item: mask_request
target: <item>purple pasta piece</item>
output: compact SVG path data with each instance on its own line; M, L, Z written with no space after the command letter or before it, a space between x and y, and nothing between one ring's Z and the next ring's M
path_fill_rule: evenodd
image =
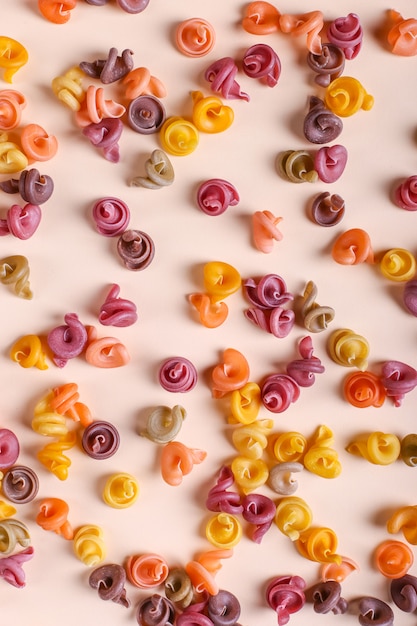
M155 133L160 129L166 118L166 112L162 103L157 97L150 95L140 95L129 103L127 115L129 126L136 132L147 135Z
M106 601L112 601L125 607L128 608L131 604L126 595L125 582L126 584L126 573L124 568L117 564L106 564L93 570L89 577L89 584L92 588L97 589L99 597Z
M3 493L10 502L17 504L21 504L31 502L37 495L39 488L39 480L37 474L29 467L22 465L15 465L4 472L1 487Z
M307 62L310 68L316 72L315 82L322 87L326 87L335 79L342 75L345 64L345 55L343 51L340 47L330 43L323 43L320 55L309 52L307 56Z
M209 618L210 618L215 626L235 626L240 616L241 610L240 603L235 595L228 591L220 589L216 595L210 595L207 605L207 610Z
M348 606L347 601L341 597L341 587L340 583L334 580L329 580L325 581L321 581L306 591L306 600L312 602L315 613L325 614L332 612L335 614L341 614L346 613Z
M19 193L25 202L36 205L42 204L50 198L54 189L54 184L52 178L46 175L41 175L37 169L33 168L32 169L23 171L20 175L19 179L10 179L0 183L0 189L7 193Z
M408 613L414 612L417 608L417 577L407 574L397 579L392 579L390 585L390 591L391 597L396 606L401 610Z
M17 437L14 432L9 429L5 428L0 428L0 470L3 470L14 465L17 460L20 453L20 446L19 441Z
M140 626L174 626L176 613L174 604L166 598L158 594L153 594L153 595L141 601L136 610L136 617L137 621Z
M179 615L175 623L176 626L214 626L213 621L206 615L202 613L195 611L191 610L192 605Z
M134 68L133 55L133 51L129 49L124 49L119 57L117 48L111 47L107 59L100 59L93 62L81 62L79 65L80 69L86 74L91 77L99 79L104 84L109 84L118 81L130 72Z
M394 622L394 614L390 606L380 599L372 597L365 597L360 599L358 604L359 610L359 614L358 619L361 626L392 626Z
M343 123L341 119L327 108L322 100L315 96L311 96L309 103L309 111L305 117L303 128L306 139L312 143L317 144L324 144L334 141L341 133L343 129Z
M85 0L88 4L96 6L103 6L109 1L107 0Z
M263 537L271 526L276 514L276 506L270 498L261 494L252 493L245 496L242 501L243 508L242 515L245 520L256 526L252 536L253 541L257 543L261 543Z
M122 262L125 267L130 270L137 271L142 270L149 266L153 259L155 254L155 246L153 241L149 235L142 231L129 229L125 231L120 237L117 244L117 251Z
M114 425L108 422L101 420L95 420L88 425L84 430L82 437L82 446L87 455L95 459L107 459L115 454L119 447L120 441L120 437L119 433Z
M303 608L306 600L304 590L306 586L305 580L299 576L284 575L274 578L268 585L266 592L266 600L268 604L276 613L279 626L284 626L289 622L291 614L297 612Z
M85 327L80 321L78 317L75 313L69 313L64 316L65 325L58 326L49 332L47 338L47 342L53 354L53 361L59 367L64 367L68 360L80 355L87 343L87 331Z
M331 194L328 192L323 192L314 197L311 207L311 216L314 222L320 226L329 227L336 225L343 219L345 212L345 203L342 197L337 194Z

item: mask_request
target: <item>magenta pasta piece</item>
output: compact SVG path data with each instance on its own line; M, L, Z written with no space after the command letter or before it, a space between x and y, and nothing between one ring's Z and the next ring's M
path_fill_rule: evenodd
M270 411L274 413L280 413L288 409L290 405L298 399L300 395L300 388L296 381L290 376L287 374L282 374L281 373L268 375L261 387L261 397L263 405Z
M342 75L345 64L345 55L343 51L339 46L329 43L323 43L320 54L316 54L309 52L307 56L307 62L310 68L316 73L315 82L322 87L326 87L335 79Z
M328 183L332 183L339 179L345 168L347 162L348 154L346 149L343 145L335 144L334 145L321 148L316 153L314 160L314 167L321 181Z
M0 236L5 235L9 233L22 240L27 240L35 233L40 223L42 215L41 208L37 205L29 204L29 203L22 207L17 204L12 205L8 211L5 219L0 219Z
M99 122L89 124L82 129L83 134L90 140L91 144L97 148L101 149L106 160L115 163L119 162L120 156L119 146L118 142L121 136L123 128L123 122L118 118L104 118Z
M209 491L206 501L206 506L208 510L215 512L221 512L233 515L242 514L243 508L241 501L241 497L239 493L227 490L234 484L234 476L230 466L222 466L219 473L216 484Z
M343 129L343 123L341 119L326 107L323 101L315 96L311 96L309 103L309 111L305 117L303 127L304 135L309 142L316 144L324 144L334 141L341 133Z
M166 111L160 99L152 95L140 95L129 103L127 113L127 117L129 125L135 132L146 135L156 133L162 126L166 118Z
M406 282L404 287L403 296L403 301L406 308L412 315L417 316L417 280L413 279Z
M133 55L133 51L129 49L123 50L121 55L118 55L118 50L112 46L109 51L107 59L101 59L91 62L84 61L79 64L80 69L87 75L93 78L99 79L104 84L109 84L118 81L130 72L134 68Z
M244 279L243 284L244 294L255 307L262 309L269 309L279 307L288 302L294 299L294 295L287 291L287 287L283 278L276 274L268 274L258 279L252 278Z
M346 59L350 60L355 58L358 55L362 45L363 35L363 31L358 14L350 13L345 17L340 17L334 20L329 26L327 30L327 36L330 42L342 49L345 55Z
M293 328L295 321L295 315L294 311L279 306L267 310L254 307L248 309L244 311L245 317L254 324L263 330L272 334L279 339L287 336Z
M49 332L47 336L47 342L53 354L53 361L59 367L64 367L68 360L80 355L87 343L87 331L85 327L80 321L78 317L75 313L69 313L64 316L65 325L60 325Z
M302 387L308 387L314 384L316 374L323 373L325 369L321 362L321 360L313 355L313 350L312 341L310 336L306 336L299 343L298 348L301 359L297 359L290 362L287 366L287 373Z
M118 431L114 425L108 422L101 420L95 420L88 425L84 430L82 437L82 446L85 452L92 458L101 460L102 459L108 459L116 453L119 447L120 441L120 436Z
M242 513L242 517L248 522L256 527L252 534L252 538L254 542L259 543L270 528L275 518L276 512L276 505L270 498L262 494L251 493L245 496L242 501L243 510Z
M159 371L159 382L164 389L171 392L178 392L182 393L187 392L194 388L197 382L197 371L194 365L189 360L184 357L173 357L164 361L161 365Z
M22 565L33 557L34 551L34 547L30 546L24 550L14 554L4 557L0 559L0 578L1 578L13 586L19 588L23 588L26 583L26 577Z
M388 396L394 399L395 406L401 406L405 394L413 390L417 385L417 371L411 366L399 361L391 360L383 363L382 368L381 381L386 390Z
M137 271L142 270L149 266L153 259L155 254L155 246L153 241L149 235L142 231L129 229L125 231L118 239L117 247L117 251L122 262L125 267L130 270Z
M101 306L98 318L100 323L106 326L125 327L133 325L138 320L137 307L132 301L119 297L120 289L119 285L113 284L104 302Z
M409 177L396 187L394 191L394 202L401 208L410 211L417 211L417 174Z
M249 95L241 91L241 89L235 78L238 68L234 60L230 57L224 57L212 63L206 70L204 76L206 80L210 83L212 91L216 93L220 93L225 99L241 99L249 101Z
M0 428L0 471L10 467L15 464L19 455L20 451L20 446L19 441L17 437L14 432L9 429L5 428Z
M289 622L291 614L295 613L302 609L306 600L304 590L306 586L305 580L299 576L284 575L274 578L268 585L266 591L266 600L268 604L276 613L279 626L284 626Z
M223 179L215 178L204 181L199 187L197 193L197 204L202 211L208 215L217 216L225 212L228 207L237 205L240 199L236 188L229 182Z
M242 69L247 76L258 79L269 87L274 87L278 82L281 72L281 62L277 53L267 44L255 44L246 50L243 56L242 63Z
M122 234L126 229L130 220L130 210L127 204L119 198L109 196L101 198L94 203L92 210L92 215L98 232L103 235L109 237Z

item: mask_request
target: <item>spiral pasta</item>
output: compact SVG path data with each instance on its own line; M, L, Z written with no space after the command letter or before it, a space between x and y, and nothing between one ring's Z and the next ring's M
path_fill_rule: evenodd
M291 539L293 542L298 540L301 534L311 526L313 516L310 508L304 499L294 496L288 496L281 499L277 504L275 518L275 523L281 532Z
M76 555L87 567L94 567L100 564L104 559L106 555L106 550L104 540L104 534L101 528L95 525L84 525L77 529L73 538L73 547Z
M374 464L381 465L388 465L395 462L399 458L401 447L400 441L396 435L389 433L385 433L378 431L368 434L370 435L363 436L352 442L348 445L346 449L349 453L358 455L362 457L366 460Z

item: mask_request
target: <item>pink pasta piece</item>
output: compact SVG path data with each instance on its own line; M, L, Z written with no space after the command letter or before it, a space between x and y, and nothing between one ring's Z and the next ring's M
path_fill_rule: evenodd
M406 394L414 389L417 385L417 371L411 366L399 361L393 360L383 362L381 381L385 388L388 396L393 398L395 406L400 407Z
M302 387L308 387L314 384L316 374L323 373L325 369L319 358L313 355L313 350L312 341L310 336L305 336L300 342L298 348L301 358L290 362L287 366L287 373Z
M242 513L243 509L241 502L241 497L239 493L230 491L227 490L234 484L234 476L230 466L222 466L219 473L215 486L210 489L206 501L206 506L210 511L221 512L234 515Z
M129 300L119 297L120 289L119 285L113 284L104 302L101 306L99 316L99 322L104 325L108 326L125 327L133 325L138 320L136 305Z
M332 146L320 148L315 155L314 166L321 181L328 183L332 183L339 179L343 172L346 166L348 155L346 148L344 146L337 144L332 145Z
M238 68L232 57L224 57L211 64L206 70L204 75L206 80L210 83L212 91L216 93L221 93L222 96L227 99L242 99L246 101L250 100L249 95L241 91L241 89L235 78Z

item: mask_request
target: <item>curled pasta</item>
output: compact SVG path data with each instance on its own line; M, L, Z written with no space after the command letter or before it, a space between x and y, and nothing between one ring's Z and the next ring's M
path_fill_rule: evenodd
M327 329L329 323L334 319L335 313L334 309L329 306L321 306L316 302L317 292L317 287L313 281L308 281L305 287L302 298L303 298L301 313L304 325L307 330L314 333L321 332Z
M363 436L352 442L347 446L346 450L350 453L358 455L362 457L366 460L374 464L381 465L388 465L395 462L399 458L401 447L400 441L396 435L389 433L385 433L376 431L368 435Z
M234 112L232 108L223 104L222 100L216 96L212 96L204 97L202 93L198 91L192 91L193 107L192 120L197 129L202 132L211 133L216 133L225 131L231 126L234 120Z
M393 534L398 533L400 530L409 544L417 545L417 506L413 506L405 506L398 509L393 513L387 522L387 531Z
M71 461L69 457L63 453L64 451L72 448L76 442L76 433L70 430L67 435L61 437L57 440L47 444L37 453L38 460L52 473L60 480L66 480L68 476L68 470L71 465Z
M345 379L343 387L344 396L349 403L358 408L364 408L372 406L377 407L381 407L385 401L386 395L386 391L380 378L375 374L369 371L355 372L348 375Z
M36 523L45 530L49 530L54 532L68 540L72 539L74 534L73 529L67 518L69 513L69 508L67 503L63 500L59 498L44 498L39 505L39 512L36 518Z
M355 367L361 371L367 370L369 351L369 342L362 336L349 329L340 329L333 332L328 339L328 348L331 358L338 364L347 367Z
M164 151L176 156L185 156L191 153L197 148L199 141L199 132L195 125L191 122L179 116L171 116L166 119L159 130L161 144Z
M110 475L105 484L103 492L103 499L105 503L114 508L120 509L130 507L137 500L139 493L139 484L135 477L127 473L117 473L117 474Z
M175 405L171 408L166 406L161 405L152 410L148 417L145 430L140 433L154 442L163 444L173 440L177 435L187 414L185 409L180 405Z
M164 558L157 554L151 553L134 555L129 556L126 563L126 570L129 581L135 586L144 589L155 587L163 583L167 578L169 571L168 565Z
M229 311L226 303L222 302L213 301L209 295L204 293L193 293L188 296L188 299L191 305L195 308L198 313L201 324L208 328L217 328L226 320Z
M215 547L223 549L230 549L238 544L242 536L242 527L237 517L230 514L223 513L219 513L216 515L211 517L206 524L206 537Z
M48 366L46 362L46 354L42 345L41 339L36 335L27 335L22 337L15 342L10 350L10 356L12 360L18 363L21 367L26 368L36 367L37 369L44 370L48 369Z
M101 528L95 525L84 525L77 529L73 538L73 547L76 555L87 567L94 567L100 564L104 559L106 555L106 550L104 540L104 534Z
M334 260L338 263L344 265L355 265L366 262L369 263L374 263L374 255L370 238L368 234L365 230L358 228L353 228L342 233L338 236L333 244L331 253Z
M82 85L82 81L84 74L81 69L77 67L73 67L64 74L53 79L52 82L52 90L55 96L68 108L75 113L80 110L82 102L84 101L86 93Z
M278 154L276 161L276 167L278 172L284 179L294 183L310 182L309 183L317 182L318 178L317 172L315 168L314 158L311 153L305 150L289 150L282 153Z
M261 459L251 459L245 456L236 456L231 463L231 467L236 483L240 488L244 494L251 493L266 483L269 473L267 464Z
M277 464L270 469L268 483L274 492L284 496L289 496L296 492L298 488L298 481L293 478L291 474L301 472L303 469L303 464L293 461L295 462L282 462Z
M255 247L260 251L264 253L268 253L272 252L274 245L274 241L282 241L283 235L277 226L282 221L283 217L276 217L271 211L266 210L264 211L255 211L252 218L252 223L253 239Z
M304 499L294 496L288 496L281 499L277 504L275 518L275 523L281 532L291 539L293 542L298 540L301 534L311 526L312 520L312 512L309 506Z
M230 491L229 489L234 483L234 476L230 467L226 465L222 466L218 475L216 483L209 491L206 501L206 507L211 511L218 512L222 512L234 515L242 513L243 508L241 502L241 498L240 494L234 491Z
M402 542L389 539L378 544L374 552L374 558L377 569L387 578L396 579L406 575L414 561L414 556L412 551L409 546Z
M212 380L212 394L214 398L220 398L228 393L241 388L248 382L250 373L249 365L243 354L234 348L229 348L223 351L222 361L213 368L211 376Z
M300 554L310 560L322 563L328 562L333 563L340 564L343 558L336 553L338 542L337 536L332 529L325 527L311 527L301 533L295 544Z
M242 26L244 30L252 34L261 35L269 34L280 30L280 22L279 24L280 13L276 7L272 4L263 0L257 0L250 3L245 7L244 14L242 21Z
M401 458L408 466L413 467L417 467L417 434L411 433L404 437L401 441L401 449L400 454Z
M383 256L380 262L380 269L382 274L389 279L396 282L406 282L414 277L416 270L416 260L413 254L408 250L401 248L395 248L387 251Z
M164 590L167 598L183 609L190 605L193 599L194 591L191 580L185 569L181 567L177 567L169 570L168 575L164 583Z
M200 464L206 458L207 454L205 451L188 447L183 443L176 441L170 441L163 447L160 460L162 477L164 481L173 486L176 486L182 483L183 477L191 472L195 464Z
M238 271L231 265L227 263L219 261L211 261L213 262L206 263L203 269L203 275L204 289L214 303L215 302L222 300L236 292L241 288L241 277Z
M230 398L230 412L229 423L249 424L254 422L258 416L261 405L261 396L259 384L252 382L247 382L244 386L239 389L232 391Z
M267 436L273 426L273 420L267 419L257 420L248 425L239 426L232 432L232 440L235 447L240 454L252 459L260 459L262 456L268 444L268 438Z
M21 521L15 518L7 518L9 519L0 520L0 553L5 556L7 556L13 552L19 546L26 548L31 545L31 539L28 527Z
M13 289L16 295L25 299L32 299L33 295L30 285L30 270L28 261L26 257L21 255L13 255L0 259L0 280L3 284L12 286Z
M298 432L294 431L289 431L278 434L273 444L273 453L278 462L282 463L291 462L296 462L301 461L307 449L307 440L305 436Z
M322 11L312 11L307 13L298 15L282 14L279 19L279 22L282 32L291 34L291 36L297 36L306 35L306 41L307 49L314 54L320 54L322 46L320 33L323 28L324 22Z

